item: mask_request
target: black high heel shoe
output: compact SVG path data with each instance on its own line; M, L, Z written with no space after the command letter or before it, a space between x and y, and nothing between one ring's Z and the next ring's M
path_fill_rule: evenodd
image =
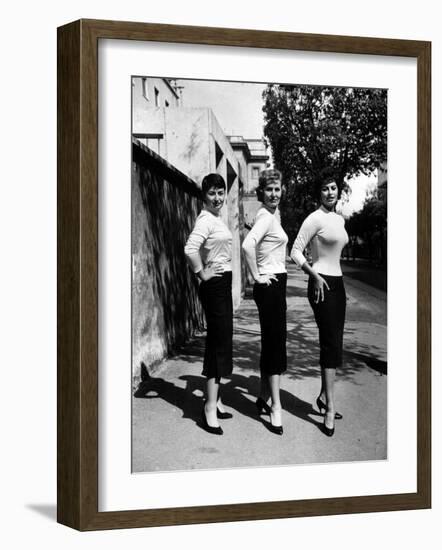
M325 425L325 421L326 415L324 415L324 419L323 430L326 436L331 437L333 436L335 431L335 427L330 428Z
M213 427L208 424L207 420L204 406L203 405L202 414L202 421L204 429L209 433L217 435L223 435L223 431L221 427L220 426L216 427Z
M260 397L258 397L258 399L256 401L256 405L258 412L258 414L270 414L271 410L269 405Z
M283 435L283 426L281 425L274 425L272 422L271 409L270 412L270 431L278 435Z
M234 416L231 413L227 412L222 412L217 408L217 418L220 419L230 419Z
M316 400L316 404L319 411L321 415L325 415L326 407L325 403L318 397ZM343 419L343 417L341 413L337 412L335 414L335 419Z

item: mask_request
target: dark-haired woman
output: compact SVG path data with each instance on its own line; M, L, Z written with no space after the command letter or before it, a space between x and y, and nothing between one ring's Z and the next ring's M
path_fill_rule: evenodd
M218 418L230 418L232 415L224 410L220 395L220 384L221 378L230 376L232 369L232 340L233 326L231 254L232 244L232 234L220 216L226 193L226 185L224 179L219 174L209 174L202 180L202 194L204 206L186 243L185 254L192 269L200 281L199 294L206 317L207 333L203 369L202 373L207 377L206 399L202 413L204 428L210 433L222 435L223 431L219 424Z
M309 276L308 289L308 298L313 311L319 332L321 379L321 390L316 402L321 414L324 410L324 433L329 436L333 436L335 418L343 418L336 411L334 393L334 385L336 369L342 366L342 351L346 306L346 296L340 263L341 252L348 240L343 217L334 211L341 191L333 175L328 175L319 182L316 189L320 207L306 218L302 225L292 248L291 257ZM313 260L311 267L302 253L309 243Z
M258 309L261 329L261 351L260 362L261 384L260 394L256 403L259 412L266 412L270 413L271 431L282 436L283 431L281 415L280 388L280 376L286 369L287 360L286 349L286 286L287 282L286 261L286 249L288 238L279 221L278 208L283 192L280 172L272 168L261 171L257 193L257 199L263 203L257 214L255 223L242 244L248 267L255 281L253 295ZM271 408L266 402L271 398Z

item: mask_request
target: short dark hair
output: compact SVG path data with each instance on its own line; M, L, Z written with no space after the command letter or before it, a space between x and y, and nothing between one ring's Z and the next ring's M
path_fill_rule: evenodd
M218 189L222 189L226 190L226 184L224 178L220 175L216 173L210 173L204 177L202 181L201 188L202 197L204 198L205 195L210 188L214 187Z
M322 187L332 182L336 183L338 190L338 199L340 199L343 188L344 187L341 181L337 176L336 170L331 167L326 167L320 171L315 181L314 188L314 194L316 199L319 201Z
M258 186L256 189L257 199L261 202L263 202L263 192L266 186L277 181L282 183L282 175L280 171L276 169L272 168L268 168L261 171L259 177L259 181Z

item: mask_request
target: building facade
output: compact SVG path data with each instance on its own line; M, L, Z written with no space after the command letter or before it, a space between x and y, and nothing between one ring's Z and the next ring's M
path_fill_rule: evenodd
M247 139L242 136L236 135L234 136L229 136L229 141L237 156L238 161L242 169L243 181L243 192L242 197L244 216L244 224L247 229L253 225L257 211L261 205L256 196L256 189L258 185L260 172L269 166L269 156L267 153L267 146L264 139Z

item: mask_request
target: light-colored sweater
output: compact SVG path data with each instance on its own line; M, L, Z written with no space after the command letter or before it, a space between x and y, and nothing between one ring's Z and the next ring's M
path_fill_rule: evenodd
M301 267L307 261L303 253L308 244L310 243L313 264L312 267L317 273L334 276L338 276L342 275L340 263L340 258L343 247L348 243L348 236L344 224L343 216L327 210L322 206L307 217L303 223L300 229L291 251L291 258Z
M276 215L269 212L266 208L263 207L258 210L254 225L246 237L243 243L243 249L251 248L255 248L258 271L260 275L269 274L286 273L286 249L288 238L279 221Z
M192 232L189 237L185 246L185 255L194 259L193 265L195 273L208 266L216 264L223 266L224 272L231 271L232 241L232 234L221 218L203 209L197 218Z

